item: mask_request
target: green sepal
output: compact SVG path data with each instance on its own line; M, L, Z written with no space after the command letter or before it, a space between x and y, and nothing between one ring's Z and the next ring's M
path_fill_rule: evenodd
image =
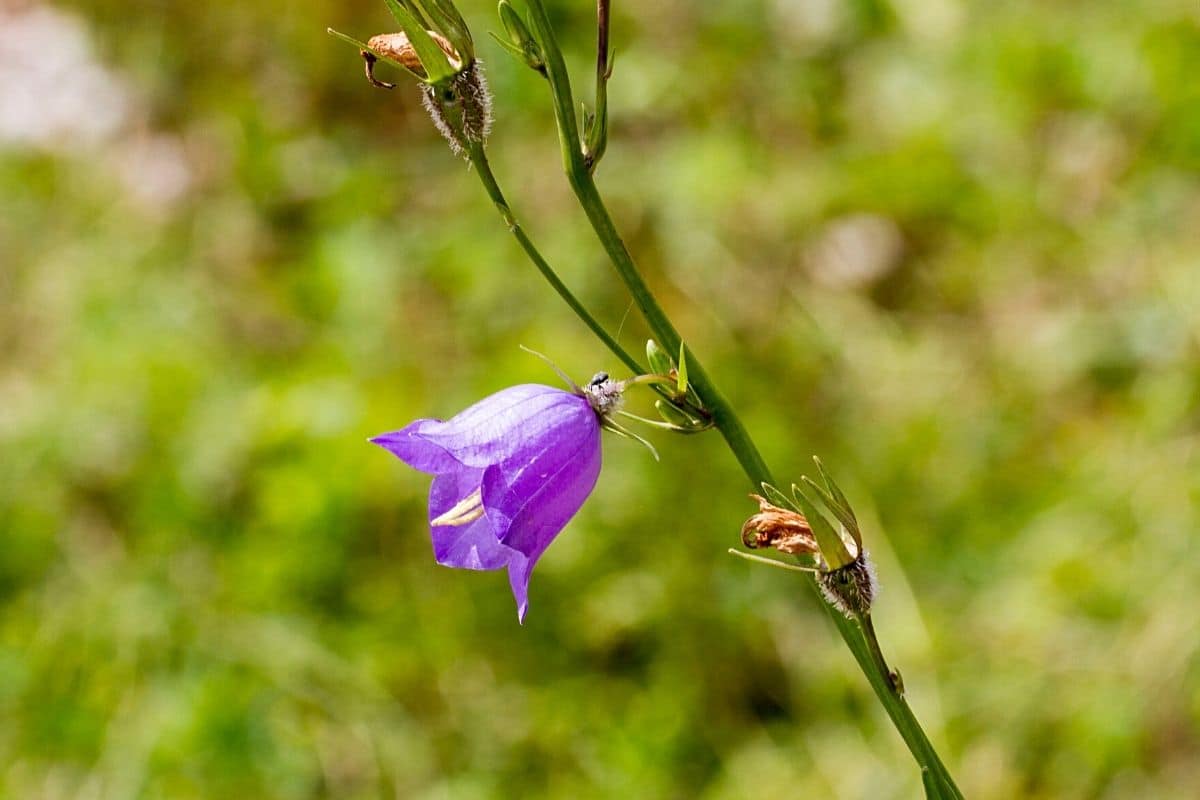
M371 53L377 60L385 62L402 70L422 82L426 82L426 76L419 74L400 62L379 52L365 43L353 37L331 28L327 28L327 33L343 41L355 46L361 51L365 51Z
M433 19L435 28L449 41L459 55L464 66L474 60L474 43L467 24L453 3L448 0L420 0L427 14Z
M521 15L507 0L500 0L498 7L498 13L511 45L506 45L506 49L523 60L527 66L545 75L545 65L541 50Z
M688 389L688 377L685 346L681 341L679 352L677 378L677 390L678 394L682 395L686 393Z
M830 475L819 458L814 455L813 459L820 473L825 487L820 486L814 481L806 476L802 478L803 482L819 494L822 500L833 513L853 540L860 553L862 549L862 539L860 529L855 515L847 499Z
M807 476L802 476L801 480L807 487L818 495L823 503L834 515L838 520L840 529L846 532L855 543L857 552L862 551L861 536L852 513L839 505L834 497L823 487L819 485Z
M682 428L694 428L696 425L696 421L674 406L663 399L655 400L655 407L662 419L669 424Z
M521 49L506 39L491 31L487 32L495 42L515 58L523 62L525 59L525 54Z
M429 35L418 19L405 7L396 0L385 0L390 11L411 43L427 75L423 81L432 85L440 85L456 74L457 70L451 65L448 57L441 48Z
M646 342L646 353L648 362L653 373L657 375L661 375L665 376L669 375L674 366L670 356L659 346L655 340L651 339Z
M857 520L850 503L826 469L820 458L814 455L813 459L828 490L835 500L837 504L844 512L849 520L848 525L857 535L858 527Z
M766 497L772 504L778 507L799 511L794 502L774 486L768 483L764 482L761 486Z
M436 26L428 19L427 19L423 10L414 0L399 0L402 7L410 13L424 30L432 30Z
M840 536L820 512L812 501L798 485L792 484L792 491L795 502L808 521L823 557L830 572L853 563L854 557L849 552Z
M603 430L607 430L624 438L628 438L641 444L648 449L656 461L660 461L659 455L656 449L650 441L617 423L610 417L603 417L601 421L600 425Z

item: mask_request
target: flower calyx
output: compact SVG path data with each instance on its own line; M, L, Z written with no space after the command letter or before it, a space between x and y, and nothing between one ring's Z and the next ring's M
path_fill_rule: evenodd
M367 80L375 87L389 89L396 85L376 78L375 65L382 60L405 71L421 83L423 104L440 133L445 137L455 153L469 156L472 149L483 145L490 133L492 121L492 101L480 60L476 59L473 40L465 22L451 0L385 0L401 31L373 36L366 43L329 28L329 33L357 47L364 62Z
M660 416L673 432L686 434L702 432L714 426L713 419L689 381L685 345L680 343L678 361L674 360L655 340L649 339L646 345L646 353L652 374L641 378L644 382L651 383L661 398L655 402L655 407Z
M849 502L818 459L814 458L822 483L803 476L804 489L793 483L790 497L769 483L762 484L765 496L751 495L759 504L759 512L749 518L742 528L742 543L750 549L769 548L810 561L811 566L794 567L782 562L739 554L757 560L765 560L772 564L814 573L823 596L849 618L860 617L869 613L877 588L873 567L863 546L860 528ZM832 523L818 507L814 495L833 517Z

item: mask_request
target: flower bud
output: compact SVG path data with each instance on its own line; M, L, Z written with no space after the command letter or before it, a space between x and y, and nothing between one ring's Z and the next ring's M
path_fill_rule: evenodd
M503 26L511 43L506 49L521 58L528 66L537 71L545 74L545 65L541 50L529 29L520 15L507 0L499 0L498 11Z

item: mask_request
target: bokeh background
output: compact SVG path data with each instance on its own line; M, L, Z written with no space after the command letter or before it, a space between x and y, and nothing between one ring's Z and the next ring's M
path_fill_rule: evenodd
M914 798L920 791L914 767L839 640L796 576L726 556L752 506L742 474L717 437L656 438L663 462L626 440L605 440L605 468L593 498L539 565L522 628L503 574L454 572L433 565L425 524L427 480L364 441L419 416L445 416L510 383L556 379L517 345L543 350L579 379L616 365L526 264L463 161L454 159L423 116L411 85L388 94L366 85L356 53L323 33L327 24L363 37L391 28L382 2L318 0L202 3L0 1L0 795L15 798ZM765 0L616 2L612 145L598 178L638 260L689 340L740 408L778 475L797 479L819 452L859 507L883 585L876 623L915 708L970 798L1192 798L1200 795L1200 509L1200 7L1192 0ZM491 157L519 215L566 279L635 353L647 336L565 187L544 86L485 36L498 28L491 0L463 0L497 95ZM584 0L549 2L583 95L590 91L594 6Z

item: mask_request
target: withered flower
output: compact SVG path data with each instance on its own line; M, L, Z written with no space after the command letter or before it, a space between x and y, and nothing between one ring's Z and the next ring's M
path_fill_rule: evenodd
M370 50L359 51L366 65L367 80L379 88L394 88L394 84L386 83L377 79L374 75L374 65L378 59L375 53L394 61L421 77L425 77L426 73L415 48L405 32L377 34L366 41ZM428 36L434 41L446 56L452 66L458 68L461 64L461 58L447 39L435 31L427 31Z
M818 459L815 459L822 480L820 484L806 477L802 479L805 489L793 484L791 499L770 484L763 483L765 494L789 507L778 505L757 494L749 495L759 503L759 512L751 517L742 528L742 542L749 548L773 548L786 554L812 557L816 563L809 565L787 565L779 561L741 554L747 558L786 568L813 573L821 592L830 603L849 618L861 618L868 614L878 590L874 570L864 548L858 522L846 498ZM805 487L833 514L834 522L830 522L806 492Z
M765 498L755 493L749 496L759 503L759 512L746 521L742 529L742 538L744 545L752 549L773 547L781 552L794 555L819 555L819 549L813 532L806 518L801 513L774 505Z

